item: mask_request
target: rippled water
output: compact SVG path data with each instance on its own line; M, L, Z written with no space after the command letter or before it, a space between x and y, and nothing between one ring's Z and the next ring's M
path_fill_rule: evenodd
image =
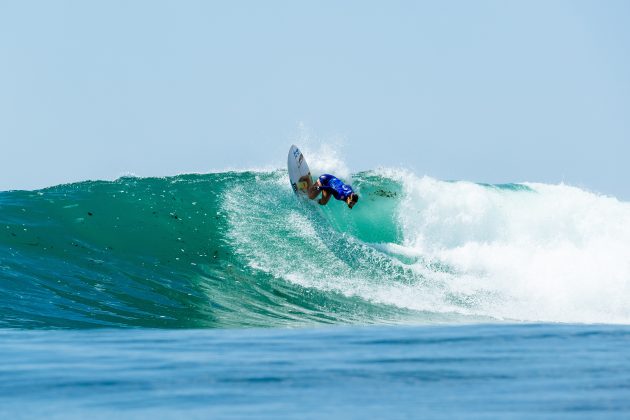
M630 327L534 325L469 326L397 327L343 327L311 329L161 330L1 331L0 412L4 417L89 418L135 417L144 418L331 418L462 418L533 418L575 417L584 418L627 418L630 414Z

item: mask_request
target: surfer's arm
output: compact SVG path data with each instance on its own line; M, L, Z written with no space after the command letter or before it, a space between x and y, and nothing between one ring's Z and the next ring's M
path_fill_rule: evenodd
M332 195L331 193L322 188L322 198L318 200L318 203L321 205L326 205L330 199Z
M311 184L310 176L306 181L309 185L307 190L309 199L315 199L323 188L318 180L315 184Z

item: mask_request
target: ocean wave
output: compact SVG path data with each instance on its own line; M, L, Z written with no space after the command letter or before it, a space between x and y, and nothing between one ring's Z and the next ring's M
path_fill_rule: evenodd
M324 207L294 198L284 170L210 173L161 178L121 178L113 182L93 181L63 185L36 191L0 192L0 326L12 328L151 327L162 328L213 328L263 326L295 326L330 323L406 323L528 321L630 323L630 204L565 185L527 184L483 185L466 182L446 182L395 170L380 170L353 174L352 181L362 198L352 211L336 201Z

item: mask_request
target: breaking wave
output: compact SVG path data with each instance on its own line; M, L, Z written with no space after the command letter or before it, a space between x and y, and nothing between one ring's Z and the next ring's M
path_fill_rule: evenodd
M0 192L0 327L21 328L151 327L162 328L214 328L256 326L294 326L334 323L536 322L630 323L630 204L565 185L530 184L484 185L467 182L446 182L401 171L378 170L354 174L351 181L362 197L352 212L337 201L325 207L296 199L289 186L285 170L216 173L158 178L122 178L112 182L89 181L33 191Z

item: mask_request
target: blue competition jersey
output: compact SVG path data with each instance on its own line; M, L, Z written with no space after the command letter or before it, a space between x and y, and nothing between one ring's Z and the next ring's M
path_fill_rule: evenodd
M335 199L345 201L353 192L352 188L348 185L345 184L340 180L332 175L328 174L322 174L319 178L321 185L320 190L327 191L331 193Z

